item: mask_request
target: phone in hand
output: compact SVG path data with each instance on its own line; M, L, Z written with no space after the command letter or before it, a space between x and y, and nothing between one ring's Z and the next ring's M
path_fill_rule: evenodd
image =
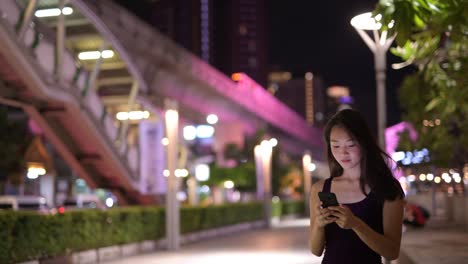
M330 206L338 206L339 204L338 202L335 194L331 192L318 192L318 196L320 200L322 203L322 207L325 208L329 207Z

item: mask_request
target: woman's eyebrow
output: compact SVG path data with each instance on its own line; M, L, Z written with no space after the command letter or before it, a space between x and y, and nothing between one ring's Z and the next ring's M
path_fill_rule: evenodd
M354 141L354 139L350 139L340 140L332 139L329 141L333 142L348 141Z

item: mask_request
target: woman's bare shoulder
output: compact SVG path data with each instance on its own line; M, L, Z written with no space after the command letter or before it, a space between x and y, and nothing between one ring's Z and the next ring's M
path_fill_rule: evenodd
M318 200L318 198L317 194L323 190L323 188L325 180L324 181L323 179L316 182L311 186L310 197L312 203L318 203L317 198Z
M312 185L311 190L313 192L318 192L322 190L323 188L323 187L325 180L322 179L316 182Z

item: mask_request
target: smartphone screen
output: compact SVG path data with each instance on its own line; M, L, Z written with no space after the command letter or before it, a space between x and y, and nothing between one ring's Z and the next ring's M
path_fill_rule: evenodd
M330 192L318 192L318 194L319 198L322 203L322 207L325 208L326 208L330 206L338 206L339 204L338 202L335 194Z

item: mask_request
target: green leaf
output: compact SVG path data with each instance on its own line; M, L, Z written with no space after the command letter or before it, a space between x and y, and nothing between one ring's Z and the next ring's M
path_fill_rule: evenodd
M423 29L426 25L425 23L419 16L415 15L414 18L414 23L418 29Z
M440 103L441 102L440 98L437 97L437 98L432 99L429 103L428 105L427 103L425 110L428 112L432 110L437 107Z

